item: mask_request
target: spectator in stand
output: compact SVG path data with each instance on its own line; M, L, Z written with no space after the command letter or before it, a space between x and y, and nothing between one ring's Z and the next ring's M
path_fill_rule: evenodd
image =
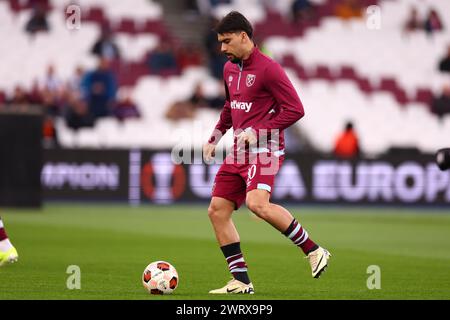
M41 103L45 114L53 116L57 116L61 114L62 104L62 100L57 97L54 95L48 90L43 90L41 93Z
M81 92L82 82L85 75L85 71L83 67L81 66L77 66L75 70L75 74L69 79L66 86L68 88L65 90L69 90L73 92L76 92L81 95Z
M123 121L130 118L140 118L141 116L139 111L136 105L131 98L130 94L128 91L120 90L122 91L118 94L120 98L116 105L114 109L114 115L118 120Z
M165 115L167 119L168 119L172 121L176 121L184 119L190 119L194 118L196 110L195 109L193 104L188 101L180 101L173 103L168 109L168 110Z
M42 104L43 100L42 96L42 92L38 81L35 79L33 82L32 88L28 95L28 96L30 103L39 105Z
M204 44L207 51L209 55L213 54L217 51L216 49L218 41L217 40L217 34L214 30L215 27L219 21L214 17L210 17L208 26L204 36Z
M44 107L44 111L48 114L55 116L60 114L61 105L61 101L63 96L63 83L55 73L55 69L53 65L49 65L47 69L47 73L41 84L41 101Z
M201 84L197 84L192 95L188 100L175 102L175 103L171 105L166 113L166 118L173 121L177 121L183 119L190 119L194 118L197 108L207 106L207 100L203 93L203 88L202 90Z
M176 121L182 119L191 119L195 116L196 112L199 108L210 108L218 110L222 109L225 103L226 98L225 87L221 81L220 85L220 92L215 96L209 97L205 95L202 85L199 83L195 86L194 91L190 98L184 101L175 102L174 104L170 106L166 114L166 118L170 120Z
M36 5L34 9L32 10L32 14L29 21L27 23L25 29L27 32L33 35L37 32L43 31L47 31L49 30L49 26L47 20L46 13L45 9L43 5L39 4L40 5Z
M192 105L194 109L205 108L222 109L225 103L226 97L225 87L222 81L219 81L219 86L220 90L216 96L206 96L203 87L200 82L195 87L193 95L190 97L189 101Z
M177 63L181 71L188 67L193 66L197 66L202 65L204 61L203 54L202 50L196 46L192 44L188 44L188 45L180 47L177 51L176 57Z
M20 111L23 112L27 112L31 108L30 104L30 100L28 95L24 89L24 88L19 85L17 85L14 89L12 96L6 98L6 105L5 107L10 110Z
M232 2L232 0L209 0L210 5L214 8L219 5L223 4L227 5L225 4L231 4Z
M43 126L43 143L46 148L58 147L58 139L56 130L54 124L54 119L52 116L48 115L44 117Z
M404 25L404 28L403 28L406 33L412 32L417 30L421 30L423 27L423 23L419 18L417 9L415 7L411 7L409 16L407 20Z
M85 127L93 127L95 120L91 113L90 114L88 106L85 101L78 99L70 99L68 102L65 117L66 122L67 126L75 130Z
M356 133L353 128L353 123L349 121L345 127L345 131L341 133L338 137L335 142L334 153L337 157L345 159L350 159L355 157L360 154L359 142Z
M184 101L175 102L173 105L171 105L166 114L166 118L175 121L182 119L190 119L194 117L197 109L200 108L207 108L210 106L208 98L204 94L203 88L199 82L194 89L194 91L190 98Z
M233 0L197 0L197 7L201 14L207 16L211 16L212 10L217 6L221 4L231 4Z
M197 15L201 13L200 12L198 5L197 0L184 0L184 11L188 14L193 14Z
M204 38L204 43L208 54L209 66L210 72L213 77L220 80L223 78L223 67L227 61L227 57L221 52L221 44L217 40L217 34L214 30L214 28L218 22L218 20L214 18L211 18L207 33Z
M170 44L166 41L161 41L161 42L155 50L155 51L150 54L148 61L148 65L150 69L150 72L155 74L162 75L166 73L174 72L178 72L178 67L176 59L173 51Z
M120 51L113 38L111 30L109 26L105 25L102 29L100 37L94 44L91 50L92 53L100 58L104 58L106 59L113 60L120 59Z
M219 85L220 90L218 95L210 98L208 99L209 107L216 110L222 110L224 106L226 99L226 94L225 87L221 81Z
M439 16L439 15L435 9L430 9L430 10L426 19L425 18L424 27L425 31L430 35L436 31L440 31L443 30L443 25Z
M292 3L291 8L293 20L294 23L304 22L310 20L315 17L314 16L314 8L310 1L308 0L294 0Z
M117 90L117 82L115 76L109 67L109 60L102 57L99 61L98 67L93 71L86 73L82 81L82 90L83 96L88 105L89 111L95 119L102 117L110 116L112 112L115 102Z
M439 70L443 72L450 72L450 44L447 49L447 55L441 59L440 63L439 64Z
M192 105L194 109L201 108L209 107L209 103L207 98L204 93L201 83L198 83L195 88L194 91L193 95L190 97L189 101Z
M4 106L6 101L6 96L4 92L2 91L0 91L0 108Z
M26 8L30 8L32 9L38 7L36 6L40 6L45 10L47 10L51 8L49 1L51 0L26 0Z
M439 118L441 118L447 114L450 114L450 85L446 85L443 87L442 94L438 97L437 97L433 100L432 107L432 112L436 114Z
M47 72L45 77L42 82L42 88L43 90L47 90L55 94L57 94L62 88L62 82L56 74L55 69L53 65L49 65L47 68Z
M362 7L358 2L357 0L343 0L342 2L336 5L335 10L335 15L342 19L346 20L354 18L361 18L362 16Z

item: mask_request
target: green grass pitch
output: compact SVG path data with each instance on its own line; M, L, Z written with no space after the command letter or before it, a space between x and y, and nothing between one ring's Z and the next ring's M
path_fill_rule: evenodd
M354 208L313 208L291 207L291 211L307 229L311 238L333 253L328 269L318 281L310 276L310 268L302 253L287 239L269 225L242 209L235 213L234 219L241 236L241 244L256 294L252 296L210 296L207 292L224 284L230 278L225 261L219 249L206 213L207 206L145 206L134 208L123 205L48 204L41 211L15 210L2 210L1 214L8 232L20 255L19 263L0 268L0 299L257 299L450 299L450 211L432 211ZM141 276L146 264L156 260L167 260L177 268L180 276L179 286L172 296L152 296L143 291ZM70 264L81 268L81 290L68 290L65 283L70 275L65 272ZM381 273L381 289L368 290L367 285L367 268L372 265L380 266Z

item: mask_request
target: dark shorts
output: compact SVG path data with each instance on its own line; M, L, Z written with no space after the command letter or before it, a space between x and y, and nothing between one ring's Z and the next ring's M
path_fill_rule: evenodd
M241 164L237 163L229 155L224 161L216 175L212 191L212 196L226 199L235 203L235 211L245 202L247 192L256 189L266 190L270 193L273 187L275 178L284 159L284 156L278 156L266 154L262 155L258 155Z

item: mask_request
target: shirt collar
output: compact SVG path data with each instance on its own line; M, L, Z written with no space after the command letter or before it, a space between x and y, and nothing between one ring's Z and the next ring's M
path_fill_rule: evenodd
M250 55L247 59L243 60L242 61L242 67L246 67L252 64L257 56L258 56L260 52L258 47L255 45Z

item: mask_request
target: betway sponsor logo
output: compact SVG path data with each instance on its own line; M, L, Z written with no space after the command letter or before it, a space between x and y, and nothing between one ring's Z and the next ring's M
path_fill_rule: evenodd
M231 109L245 110L243 111L248 112L249 112L252 106L252 102L248 103L249 102L241 102L234 100L232 101L231 102Z

